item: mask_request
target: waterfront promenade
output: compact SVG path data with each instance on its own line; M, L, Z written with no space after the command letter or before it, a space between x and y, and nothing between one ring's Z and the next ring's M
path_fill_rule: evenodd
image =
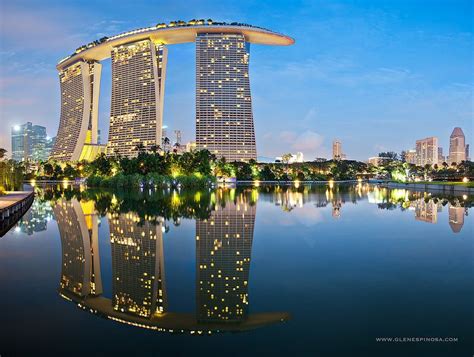
M17 191L15 192L8 192L4 195L0 197L0 237L4 235L23 215L28 209L31 205L34 199L34 191Z

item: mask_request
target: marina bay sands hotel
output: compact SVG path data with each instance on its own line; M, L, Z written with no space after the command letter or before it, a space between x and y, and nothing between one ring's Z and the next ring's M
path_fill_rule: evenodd
M257 157L249 78L249 55L250 43L272 45L290 45L295 42L292 38L261 28L246 24L214 22L210 20L193 20L188 22L178 21L135 30L110 37L106 37L79 48L75 52L58 63L61 94L61 118L55 144L49 158L62 162L93 159L99 152L126 157L132 157L138 154L137 147L148 149L161 144L167 56L167 45L192 42L196 42L196 116L195 121L197 149L206 149L218 157L224 157L229 161L247 161ZM109 136L106 147L98 145L98 110L102 60L111 58L112 68L112 85Z

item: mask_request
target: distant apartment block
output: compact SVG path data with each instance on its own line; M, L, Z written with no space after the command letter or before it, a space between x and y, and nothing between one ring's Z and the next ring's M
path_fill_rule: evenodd
M435 137L430 137L416 141L416 165L421 166L438 164L438 139Z
M341 141L337 140L334 140L332 146L333 160L342 160L346 158L346 157L345 153L344 155L342 149L342 145Z
M416 164L416 150L407 150L405 154L405 162L406 162L410 164Z

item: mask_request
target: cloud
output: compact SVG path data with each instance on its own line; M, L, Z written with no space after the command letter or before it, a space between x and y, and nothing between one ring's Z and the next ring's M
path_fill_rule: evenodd
M264 135L258 137L258 143L260 152L267 157L276 157L289 152L293 153L302 152L306 160L312 160L317 157L329 157L330 151L324 145L325 139L323 135L312 130L298 129L292 129L294 130L266 131ZM313 117L314 111L309 110L310 117Z

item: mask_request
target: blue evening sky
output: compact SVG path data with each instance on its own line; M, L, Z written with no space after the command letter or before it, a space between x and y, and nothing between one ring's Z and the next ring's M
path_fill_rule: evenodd
M352 159L364 160L384 150L399 151L415 147L415 140L429 136L437 136L446 153L452 128L460 125L466 134L468 143L472 143L474 70L473 59L473 1L400 0L356 1L236 1L216 0L128 1L0 0L0 146L10 150L10 126L28 121L46 126L50 136L56 135L60 113L59 84L54 64L78 47L100 37L173 20L199 18L250 23L292 36L297 42L289 47L251 45L250 75L258 152L259 156L272 157L288 152L303 151L307 160L322 156L330 156L332 139L337 138L343 142L343 151ZM176 128L183 132L183 141L194 140L194 119L195 61L193 44L170 45L165 102L165 123L169 126L168 135ZM104 61L99 117L103 143L106 139L110 104L110 61Z

